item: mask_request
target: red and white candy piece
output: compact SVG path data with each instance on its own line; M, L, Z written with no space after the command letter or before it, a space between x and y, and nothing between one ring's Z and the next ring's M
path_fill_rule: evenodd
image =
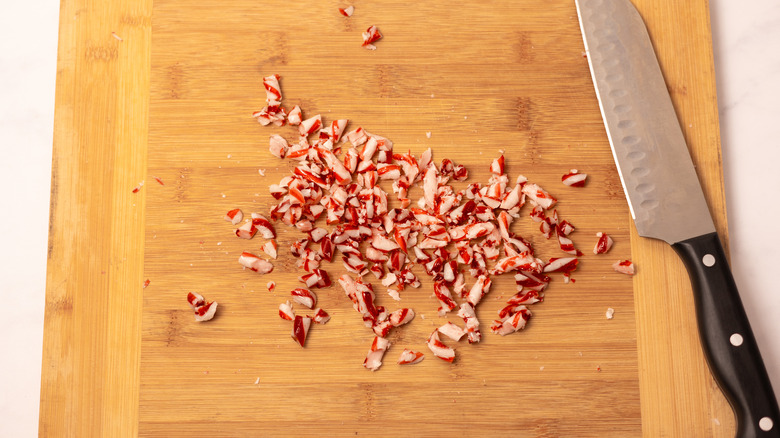
M299 127L299 132L301 136L305 137L320 129L322 126L322 122L321 115L318 114L308 119L301 121Z
M562 180L563 184L568 186L575 187L584 187L587 176L587 174L579 173L577 169L572 169L570 172L562 176Z
M447 322L441 326L437 329L439 333L444 335L455 341L459 341L463 336L467 334L466 330L450 322Z
M428 339L427 344L428 348L432 351L435 356L447 362L453 363L455 357L455 352L453 348L449 347L442 342L441 342L438 329L435 329L431 334Z
M278 74L274 74L263 78L263 85L266 91L266 99L269 105L277 105L281 102L282 98L281 89L279 82L280 77Z
M188 295L187 300L195 314L195 321L202 322L210 320L214 317L218 306L217 302L207 302L204 297L199 294L191 291Z
M556 203L557 199L555 198L539 186L535 184L531 183L527 183L522 187L522 192L544 210L548 209Z
M268 219L262 215L257 213L251 213L252 224L257 230L263 238L268 239L276 239L276 234L274 228Z
M226 213L225 220L232 223L234 225L238 225L236 224L240 223L243 218L243 214L241 210L239 209L233 209Z
M280 318L291 321L295 319L295 315L289 300L285 302L279 305L279 314Z
M353 14L354 10L354 6L351 6L351 5L344 8L338 8L339 13L344 16L346 17L350 17Z
M363 366L372 371L376 371L382 364L382 359L386 351L391 344L386 338L375 336L370 349L364 361Z
M320 308L317 308L313 310L314 316L312 317L313 321L314 322L318 324L325 324L330 320L330 316L327 312Z
M315 304L316 304L317 298L315 294L309 290L304 288L295 288L290 293L294 302L296 302L310 309L313 309Z
M274 266L269 262L251 253L247 252L242 252L238 260L239 263L246 268L251 270L260 274L266 274L272 272Z
M189 292L188 294L187 301L194 311L199 307L203 306L206 302L203 296L195 292Z
M242 225L235 230L235 234L240 238L247 239L251 239L258 231L251 221L247 221Z
M215 315L217 309L218 303L216 302L209 302L195 310L195 320L199 322L203 322L211 320Z
M408 323L414 318L415 314L413 310L409 308L404 308L391 312L389 315L389 322L393 327L397 327Z
M371 50L375 50L377 48L372 44L382 38L382 34L381 34L376 26L372 25L362 34L363 40L362 46L366 48Z
M481 339L481 332L479 328L480 323L476 316L474 307L468 303L462 303L458 312L458 315L464 320L469 343L478 343Z
M326 131L328 136L335 146L341 139L344 131L348 123L348 119L340 119L332 122Z
M493 160L490 167L490 172L496 175L503 175L504 173L504 157L502 154L500 157Z
M400 355L397 363L400 365L416 364L424 360L424 353L408 349L404 349Z
M273 292L274 289L275 291L276 283L273 281L269 281L266 286L269 292Z
M488 293L492 282L488 277L484 275L480 275L475 283L469 292L466 298L468 302L473 306L475 306L481 301L482 297Z
M621 260L623 261L618 261L613 264L613 269L618 272L631 276L635 274L635 270L633 262L629 260Z
M269 256L273 259L277 259L277 244L275 240L270 240L264 244L261 249Z
M593 250L593 254L603 254L609 251L613 245L613 240L605 233L599 232L595 235L599 238Z
M312 318L308 316L304 316L296 315L293 320L293 326L291 334L292 338L302 347L304 348L308 332L312 322Z
M516 313L513 314L500 321L496 320L491 325L491 329L493 332L502 336L516 332L524 328L532 313L524 306L519 306Z
M269 139L269 150L271 154L279 158L285 158L289 149L289 145L286 139L276 134L272 134Z
M289 124L295 126L299 125L302 121L302 113L301 108L296 104L290 111L287 116L287 120Z
M569 273L575 270L578 264L578 259L575 257L569 257L565 258L551 258L548 262L543 268L543 272L546 273L556 272Z

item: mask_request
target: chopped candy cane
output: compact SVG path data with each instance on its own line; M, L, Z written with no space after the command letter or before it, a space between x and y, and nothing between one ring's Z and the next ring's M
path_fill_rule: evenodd
M203 322L211 320L215 315L217 309L218 303L216 302L209 302L204 305L197 308L195 312L195 320L199 322Z
M321 288L327 287L331 285L331 281L329 276L326 271L317 268L313 268L310 273L304 275L300 277L300 281L306 284L306 286L312 288L312 287Z
M354 10L354 6L350 6L352 5L349 6L345 8L338 8L339 13L346 17L350 17L353 14Z
M338 143L341 139L342 134L348 123L348 119L340 119L332 122L327 132L328 135L334 144Z
M302 121L299 126L299 132L301 136L305 137L320 129L322 125L321 115L318 114L308 119Z
M275 240L271 240L267 242L266 242L261 249L269 256L273 259L277 259L277 244Z
M362 127L358 127L358 128L346 134L345 137L354 147L360 146L367 142L369 139L366 132ZM363 154L359 154L361 158L366 158ZM376 140L374 143L376 148Z
M304 347L309 329L312 321L312 318L308 316L302 317L304 316L296 315L293 321L293 328L291 333L291 337L302 347Z
M207 302L204 297L197 293L193 292L189 292L187 298L188 303L195 313L195 321L202 322L210 320L214 317L217 309L217 302Z
M150 279L146 279L143 283L143 289L147 288L150 284Z
M362 46L373 50L376 48L371 44L377 41L382 38L383 35L379 32L378 28L374 25L372 25L362 34L363 40Z
M558 231L557 236L561 250L572 255L581 256L582 252L576 249L571 239L565 236L562 232ZM561 229L557 228L559 230Z
M376 336L373 341L370 349L364 361L363 366L371 371L375 371L382 365L381 361L386 351L391 345L389 341L382 337Z
M188 295L187 300L189 304L192 308L194 310L206 304L204 297L197 293L193 292L189 292Z
M252 223L253 227L255 227L257 231L259 231L262 237L268 239L276 239L276 234L274 228L271 224L269 220L263 216L257 213L251 213Z
M561 272L568 273L576 269L579 260L575 257L571 257L569 258L551 258L548 263L544 266L543 271L545 273L557 272Z
M324 124L320 115L303 120L302 110L297 105L288 114L282 106L277 74L265 78L267 106L253 114L262 125L296 125L301 136L291 145L281 136L271 137L268 150L277 157L290 159L292 172L268 189L278 204L271 207L269 219L253 213L251 222L236 233L248 239L258 232L271 242L277 236L271 221L280 222L304 233L304 238L294 242L289 253L297 258L296 267L304 271L298 279L309 288L329 286L331 277L319 267L322 260L332 261L336 251L341 253L344 268L358 278L342 275L338 281L366 326L374 332L380 345L393 328L411 320L415 312L408 308L390 312L378 303L372 286L362 278L371 271L396 301L406 286L419 287L421 283L411 268L418 263L432 279L441 316L458 307L453 295L463 299L458 312L466 328L445 323L428 339L429 347L446 361L454 360L455 351L439 341L440 332L460 340L465 333L470 343L480 342L481 334L475 308L490 288L492 276L513 271L517 293L508 299L490 328L501 336L522 329L530 316L526 306L540 302L551 279L545 273L562 273L566 283L578 263L577 257L553 258L546 263L535 256L531 243L509 229L527 200L532 204L531 218L549 238L555 231L562 249L574 255L580 255L568 237L575 228L566 221L559 221L555 198L520 174L510 186L503 153L491 163L489 181L472 183L458 192L449 182L467 179L468 169L445 158L437 168L429 148L416 158L413 154L394 152L392 141L358 128L344 134L348 119L335 119ZM293 336L302 346L311 321L321 322L320 309L314 309L314 317L293 317ZM365 364L368 369L378 369L386 346L378 345L367 356ZM400 207L390 209L382 180L389 180ZM374 25L364 34L366 48L372 49L381 35ZM573 170L564 183L574 185L585 180L585 175ZM254 267L257 257L249 254L241 263ZM477 281L466 289L466 269ZM297 298L314 307L315 300L302 294ZM270 242L263 244L263 250L273 256ZM419 355L410 353L406 361L416 361ZM321 217L326 225L316 226ZM350 144L342 151L344 139ZM410 200L410 193L421 194ZM318 247L308 248L313 241Z
M520 203L521 199L521 193L522 187L518 183L506 196L502 201L499 208L506 210L512 209Z
M317 299L315 294L309 290L304 288L297 288L290 291L293 301L305 306L309 308L309 309L313 309Z
M251 270L260 274L266 274L272 272L274 266L269 262L251 253L247 252L242 252L242 253L238 260L241 265Z
M469 303L462 303L457 315L464 319L469 343L478 343L481 339L481 333L479 327L480 324L478 320L473 306Z
M625 260L621 261L617 261L612 265L614 270L621 273L631 276L635 274L635 270L633 262L629 260Z
M438 329L435 329L431 334L428 339L427 344L428 348L432 351L435 356L447 362L453 362L455 358L455 350L441 342Z
M281 88L279 82L280 77L277 73L263 78L263 84L266 91L266 99L271 105L272 103L277 104L282 100Z
M455 341L459 341L467 333L466 330L450 322L446 322L446 323L438 328L438 332L446 336Z
M407 308L402 308L390 313L388 318L390 322L393 327L397 327L406 324L411 321L414 317L414 310Z
M266 286L269 292L271 292L275 289L276 285L277 284L273 281L269 281Z
M302 122L302 113L301 108L296 104L290 111L287 116L287 120L290 125L297 126Z
M457 305L453 299L451 294L449 290L443 282L437 281L434 284L434 292L436 297L439 301L440 305L439 310L439 315L442 316L446 313L454 309Z
M313 242L317 243L318 242L328 234L328 230L327 230L323 228L315 228L311 230L310 229L309 234Z
M238 227L235 231L236 236L240 238L247 239L251 239L256 233L258 231L251 221L246 221L242 226Z
M526 196L532 200L544 210L548 209L556 203L557 199L555 198L539 186L535 184L531 183L527 183L523 186L522 191Z
M412 364L416 364L420 362L425 358L423 353L407 349L404 349L400 355L397 363L400 365Z
M157 177L158 176L153 176L153 177L160 185L164 185L164 183L161 178Z
M587 176L586 174L579 173L577 169L572 169L570 172L562 176L562 180L563 184L573 187L584 187Z
M288 141L279 135L275 134L270 136L269 143L269 149L271 154L279 158L284 158L287 154L289 147Z
M289 300L279 305L279 314L280 318L287 320L293 321L295 319L295 315Z
M467 300L472 306L476 306L480 301L488 292L492 283L492 282L486 275L482 275L477 278L476 282L471 289L467 296Z
M605 233L599 232L595 235L599 238L593 250L593 254L603 254L609 251L613 245L613 240Z
M493 160L490 167L490 172L497 175L503 175L504 173L504 156L502 155L498 158Z
M327 312L320 308L317 308L313 310L314 315L313 318L313 322L319 324L325 324L330 320L330 316Z
M615 311L613 308L608 308L606 312L606 319L613 319Z
M491 325L491 329L493 332L502 336L516 332L524 328L532 313L524 306L519 306L517 312L512 315L508 316L502 321L494 321Z
M232 223L234 225L238 225L236 224L240 223L243 218L243 214L240 209L233 209L228 212L225 217L225 220Z

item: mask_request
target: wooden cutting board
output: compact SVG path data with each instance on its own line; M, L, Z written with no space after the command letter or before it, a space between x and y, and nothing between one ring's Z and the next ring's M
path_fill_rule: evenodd
M459 436L732 436L734 416L708 372L698 340L689 280L680 261L667 245L636 236L608 145L585 58L573 0L498 1L464 6L438 0L406 6L391 1L355 2L355 14L347 19L336 12L342 3L157 0L94 2L65 0L61 10L40 426L41 436L278 436L282 435ZM290 325L276 311L300 275L287 251L297 233L278 224L281 258L265 277L241 269L236 260L241 250L258 252L263 239L238 240L222 217L228 209L266 212L273 202L266 188L289 172L290 164L269 155L266 141L273 132L293 137L291 128L260 127L249 115L263 106L262 76L281 74L285 106L300 105L307 115L350 119L350 125L393 139L397 151L432 149L436 163L446 157L470 167L470 181L487 181L487 165L504 150L509 176L525 175L560 198L559 213L578 227L571 239L586 253L570 284L556 277L525 331L502 338L488 333L487 326L515 286L509 278L499 278L478 310L485 334L480 344L457 343L455 364L439 361L424 347L425 338L440 323L429 278L417 268L423 287L404 291L400 304L390 299L376 281L379 302L389 308L414 307L416 320L389 336L392 344L380 371L370 372L360 366L373 338L338 286L318 290L320 305L333 315L328 325L313 327L305 350L290 340ZM727 235L708 2L634 1L646 21L719 231ZM207 323L195 322L184 298L191 290L219 302L218 317ZM551 241L545 241L525 214L514 229L532 241L543 257L562 256ZM573 167L591 175L585 189L564 187L559 177ZM361 32L375 23L385 36L373 52L360 48ZM614 236L616 246L605 257L589 254L599 230ZM394 363L403 347L427 353L421 364L402 368ZM634 279L612 272L612 262L631 258L638 267ZM339 261L327 267L334 277L344 271ZM264 286L271 279L278 285L273 293ZM604 317L608 307L615 308L614 320Z

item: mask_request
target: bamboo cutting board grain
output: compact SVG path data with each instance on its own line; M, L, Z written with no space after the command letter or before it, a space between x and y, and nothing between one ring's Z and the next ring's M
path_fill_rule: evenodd
M505 2L456 7L438 0L405 7L394 1L358 2L351 18L338 15L339 2L312 3L178 0L89 2L76 0L62 3L40 434L44 436L203 436L358 435L381 436L730 436L734 429L731 411L709 375L698 341L689 282L681 263L668 247L636 236L608 145L583 50L573 0ZM416 268L424 287L404 291L398 304L375 282L379 303L389 308L412 307L418 314L413 322L389 335L392 345L379 372L369 372L360 366L373 337L338 286L317 290L320 305L333 316L327 326L313 326L305 350L290 340L290 325L276 314L300 275L287 249L298 234L278 223L280 257L272 274L261 276L241 269L236 260L241 251L259 252L263 239L239 240L222 217L228 209L267 212L273 201L267 190L292 167L267 152L268 135L278 133L293 139L294 128L261 127L249 115L263 106L262 76L281 74L285 106L300 105L307 116L320 113L326 121L341 118L394 141L396 152L434 150L434 162L447 157L470 168L470 182L488 180L488 163L504 150L511 179L522 173L560 198L559 213L577 227L572 239L586 254L570 285L556 277L525 331L504 338L490 334L487 326L514 287L511 277L497 279L478 312L485 336L479 345L456 344L456 363L448 364L428 353L424 340L441 322L428 276ZM644 16L720 232L726 228L707 2L635 1ZM197 324L184 299L189 290L220 302L216 319ZM513 228L532 241L544 258L562 255L525 216ZM591 175L585 189L563 187L559 177L573 167ZM599 230L611 234L617 244L607 256L588 255ZM360 48L360 33L375 23L385 36L373 52ZM404 368L394 363L403 347L426 352L426 361ZM634 279L614 273L610 264L620 258L632 258L639 268ZM343 272L340 260L325 266L334 278ZM608 306L617 310L612 321L603 316ZM269 279L277 282L274 293L265 288ZM146 182L136 195L131 191L142 179Z

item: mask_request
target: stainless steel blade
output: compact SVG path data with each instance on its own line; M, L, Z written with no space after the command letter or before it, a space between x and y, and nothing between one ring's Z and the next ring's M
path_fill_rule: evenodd
M629 0L576 0L577 9L588 61L609 140L636 227L641 236L661 239L671 244L716 231L712 219L644 22Z

